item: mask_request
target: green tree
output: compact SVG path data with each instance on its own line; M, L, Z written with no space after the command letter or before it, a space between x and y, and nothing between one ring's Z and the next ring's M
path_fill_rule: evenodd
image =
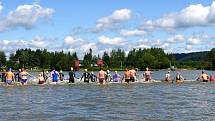
M110 66L113 67L119 68L123 66L125 62L125 54L124 50L120 49L116 50L112 50L112 52L110 54L110 64L111 62Z
M0 51L0 66L5 66L6 64L6 56L4 52L2 51Z
M104 52L102 58L102 59L104 62L106 66L110 66L110 57L107 52Z
M89 52L84 55L83 61L83 65L86 69L87 68L91 67L93 57L92 53L92 49L90 49Z
M211 63L211 68L214 69L215 69L215 48L211 49L211 50L208 54L208 59Z

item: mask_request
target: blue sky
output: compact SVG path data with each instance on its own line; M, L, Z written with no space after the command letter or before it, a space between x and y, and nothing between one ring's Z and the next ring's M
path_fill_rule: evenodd
M167 0L135 0L135 2L130 0L95 0L91 1L81 0L76 1L72 0L1 0L0 11L0 48L8 54L13 52L19 48L24 48L41 49L46 48L51 51L59 50L70 51L77 51L80 57L90 48L94 49L94 54L98 54L118 48L123 48L126 52L134 48L140 48L161 47L168 53L189 52L209 50L215 46L215 31L214 27L215 23L215 2L212 0Z

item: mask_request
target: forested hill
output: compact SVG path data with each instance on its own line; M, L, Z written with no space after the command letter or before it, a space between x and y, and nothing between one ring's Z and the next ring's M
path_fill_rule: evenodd
M201 52L197 52L187 53L173 54L173 55L177 61L206 61L207 60L209 51L203 51Z

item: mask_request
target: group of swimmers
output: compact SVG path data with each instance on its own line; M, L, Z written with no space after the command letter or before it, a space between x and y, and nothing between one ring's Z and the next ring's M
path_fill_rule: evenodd
M17 80L19 82L24 85L27 81L27 76L33 76L27 72L24 68L20 69L19 70L17 73L13 73L12 70L12 68L9 68L7 72L4 71L1 75L2 82L4 82L8 85L11 85L13 81Z
M23 85L25 85L29 75L38 79L38 84L42 84L46 83L49 78L53 83L56 83L64 80L64 75L62 71L62 70L59 72L54 69L56 68L52 68L52 70L49 76L49 72L47 70L46 72L44 71L38 74L38 77L36 77L28 73L24 68L20 69L19 70L17 73L13 73L11 68L9 68L7 72L3 72L1 76L2 78L2 82L4 82L8 85L10 85L15 81L19 82ZM96 74L94 74L94 72L89 73L87 69L84 69L84 71L80 79L80 81L82 81L86 83L93 82L97 82L97 80L100 84L104 84L110 82L122 82L124 79L126 83L132 82L134 82L138 79L136 77L137 75L136 71L133 67L131 70L126 69L124 73L124 76L119 75L117 71L112 75L111 75L109 70L105 71L101 68L99 72ZM77 77L73 68L72 67L68 74L69 76L69 83L75 83L75 80L80 78ZM146 81L151 79L151 72L147 69L144 74L145 76Z
M7 85L11 85L14 81L19 82L23 85L25 85L26 84L28 80L28 76L30 76L38 79L38 84L42 84L46 83L49 77L49 73L47 70L46 72L44 71L40 73L39 73L38 77L36 77L32 75L25 70L25 68L19 69L20 70L16 73L13 72L12 68L9 68L7 72L4 70L1 74L1 81L5 83ZM51 73L51 77L53 82L57 82L58 80L63 81L64 75L62 71L62 69L59 73L53 69L53 71Z
M127 67L125 70L123 75L121 76L116 70L115 73L112 75L111 75L109 70L105 71L101 68L99 72L96 74L94 74L94 72L89 73L87 69L84 69L84 71L81 76L80 81L82 81L86 83L94 82L98 82L101 84L105 84L111 82L119 82L123 83L123 79L125 83L136 82L138 74L137 73L137 69L131 68L130 71ZM7 72L4 72L1 74L2 82L4 82L8 85L11 85L13 81L15 81L19 82L23 85L26 84L28 78L26 77L30 76L34 76L28 73L24 68L20 69L19 70L17 73L13 73L12 69L10 67ZM38 79L38 84L45 84L49 78L52 82L56 83L64 80L64 75L62 71L62 70L59 72L54 69L56 68L53 68L49 76L49 72L47 71L40 72L38 76L39 77L34 77ZM177 81L175 82L180 83L184 81L185 80L183 76L178 71L175 77L175 79L171 77L171 75L170 71L168 71L165 76L165 81L170 82ZM215 80L214 76L211 75L210 78L203 70L201 74L196 80L202 80L203 82L207 82L211 81L215 82ZM75 83L75 79L79 79L76 75L76 73L72 67L68 74L69 76L69 82L67 83ZM144 81L148 81L152 80L151 74L153 73L150 71L149 70L147 67L143 74L143 79Z
M172 78L170 72L171 71L168 71L165 76L165 81L168 82L172 82L173 84L174 81L175 80L176 83L181 83L185 80L184 77L179 73L181 72L177 72L176 77L175 75L175 79L174 79Z
M215 77L212 75L211 74L209 78L209 76L205 71L201 71L203 72L194 80L196 80L204 82L215 82ZM185 80L184 77L179 73L181 72L177 72L175 79L176 83L180 83L184 81ZM165 76L165 81L169 82L173 82L174 80L171 76L170 71L168 71Z
M212 75L209 76L206 72L202 71L202 72L198 78L195 80L201 80L203 82L215 82L215 77Z
M97 82L97 79L100 84L103 84L111 82L116 83L121 82L122 84L123 80L127 83L133 82L137 81L137 75L138 77L137 70L133 68L129 70L127 67L124 72L124 75L121 76L117 71L112 75L111 75L109 70L105 71L101 68L99 72L95 75L93 72L89 73L86 68L84 71L84 72L81 77L81 82L83 78L84 82L89 83L90 81L93 82ZM152 73L147 67L146 70L143 74L145 81L150 81L151 79L151 75Z

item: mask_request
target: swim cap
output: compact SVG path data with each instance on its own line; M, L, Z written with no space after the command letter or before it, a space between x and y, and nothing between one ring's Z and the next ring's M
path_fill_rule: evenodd
M148 72L148 67L146 69Z

